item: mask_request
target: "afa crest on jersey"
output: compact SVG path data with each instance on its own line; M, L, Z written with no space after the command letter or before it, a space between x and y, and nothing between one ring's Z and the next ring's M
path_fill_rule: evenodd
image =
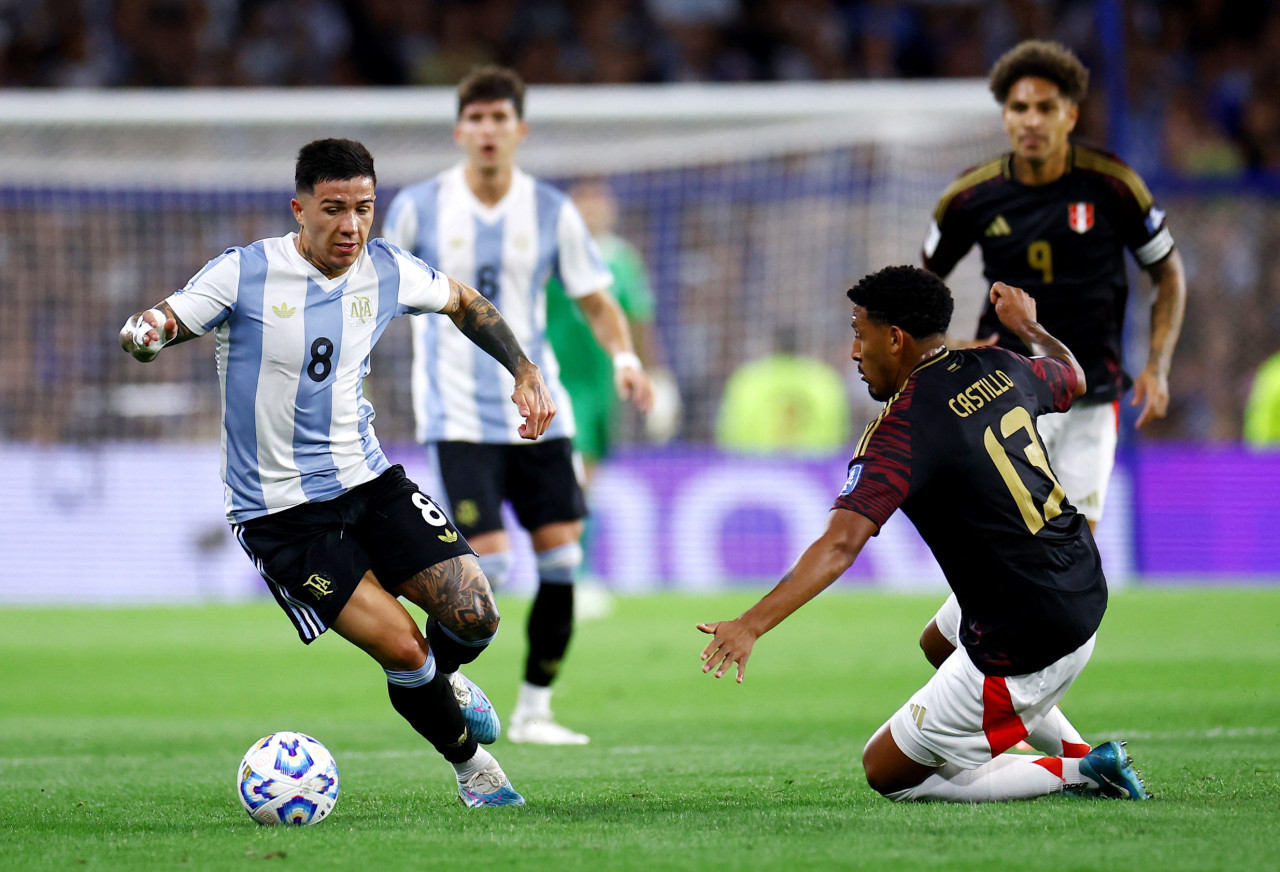
M1094 204L1086 202L1075 202L1068 205L1068 222L1071 229L1076 232L1082 234L1090 230L1094 225Z

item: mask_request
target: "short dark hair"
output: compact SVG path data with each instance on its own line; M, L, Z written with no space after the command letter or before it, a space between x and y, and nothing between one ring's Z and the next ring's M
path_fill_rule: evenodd
M373 157L365 146L355 140L330 138L313 141L303 146L299 151L295 166L295 189L298 194L309 194L313 192L316 184L325 181L341 181L368 177L377 185Z
M523 119L523 107L525 91L525 83L519 74L512 69L495 65L480 65L473 68L458 85L458 117L460 118L466 106L474 102L486 102L502 100L509 100L513 103L517 118Z
M1082 102L1088 92L1089 70L1069 48L1057 42L1042 40L1025 40L1000 57L993 66L989 78L990 89L998 102L1003 105L1016 82L1029 76L1045 79L1055 84L1064 97L1077 104Z
M906 265L886 267L865 277L846 293L855 305L863 307L872 321L882 325L897 326L914 338L921 339L945 333L949 327L954 307L954 301L948 288L941 278L928 270Z

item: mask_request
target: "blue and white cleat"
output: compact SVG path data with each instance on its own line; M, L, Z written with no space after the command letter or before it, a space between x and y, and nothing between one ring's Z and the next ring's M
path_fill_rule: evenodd
M501 735L501 725L498 714L483 691L460 672L455 672L448 677L456 699L464 715L466 724L472 736L481 744L492 744Z
M465 780L459 780L459 799L467 806L472 808L509 805L525 805L525 799L515 790L496 760L488 766L478 771Z
M1140 775L1132 765L1132 761L1125 748L1125 743L1112 740L1104 743L1090 750L1080 761L1080 773L1099 784L1099 792L1102 796L1116 799L1147 800L1151 798Z

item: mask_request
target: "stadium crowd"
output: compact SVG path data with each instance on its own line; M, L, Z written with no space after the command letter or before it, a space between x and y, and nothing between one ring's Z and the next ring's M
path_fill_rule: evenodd
M1109 60L1098 38L1097 3L1083 0L767 0L171 0L0 0L0 85L11 87L198 87L203 86L452 85L478 61L514 66L530 84L739 81L983 76L999 53L1021 38L1052 36L1072 47L1097 71ZM1227 3L1216 0L1136 0L1125 5L1131 112L1135 130L1130 161L1147 173L1162 162L1193 175L1230 175L1250 168L1280 170L1280 11L1273 4ZM1106 113L1085 112L1085 117L1099 123Z
M1003 3L927 0L431 0L0 0L0 87L61 88L454 84L474 63L492 60L514 66L533 84L983 76L1002 50L1025 36L1053 37L1077 49L1096 79L1077 131L1083 141L1106 143L1106 89L1100 85L1108 58L1099 44L1096 3L1079 0L1007 0ZM1172 371L1170 416L1144 431L1149 438L1238 441L1249 388L1258 365L1280 347L1280 68L1280 7L1208 0L1126 2L1129 132L1123 155L1149 182L1169 216L1185 260L1190 291L1186 326ZM59 416L19 416L30 404L21 391L73 371L102 372L101 363L84 350L41 356L19 352L29 338L9 346L7 371L32 376L13 381L0 398L0 426L8 435L48 440L83 438ZM7 268L19 272L35 251L16 236L0 242ZM709 377L704 406L714 404L727 372ZM710 439L708 413L683 438ZM698 385L686 385L686 414L697 413ZM77 408L69 396L59 409Z

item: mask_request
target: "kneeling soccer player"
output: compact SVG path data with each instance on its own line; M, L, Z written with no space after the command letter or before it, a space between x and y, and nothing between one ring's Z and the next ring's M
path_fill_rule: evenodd
M870 538L900 506L937 558L961 609L959 645L926 684L876 732L864 750L863 765L871 788L894 800L990 801L1029 798L1061 792L1133 799L1149 797L1121 742L1107 741L1081 758L1004 753L1043 726L1088 661L1108 598L1100 557L1087 523L1069 502L1052 472L1034 423L1037 415L1064 410L1085 391L1084 374L1070 350L1037 324L1035 301L1021 290L996 282L990 293L998 318L1038 356L1029 359L995 346L949 351L943 343L954 305L943 280L923 269L887 267L852 287L854 337L851 354L873 398L886 402L883 411L865 430L823 534L806 550L773 590L736 620L697 625L714 638L702 652L703 670L721 678L735 663L740 683L756 640L826 588L849 568Z

